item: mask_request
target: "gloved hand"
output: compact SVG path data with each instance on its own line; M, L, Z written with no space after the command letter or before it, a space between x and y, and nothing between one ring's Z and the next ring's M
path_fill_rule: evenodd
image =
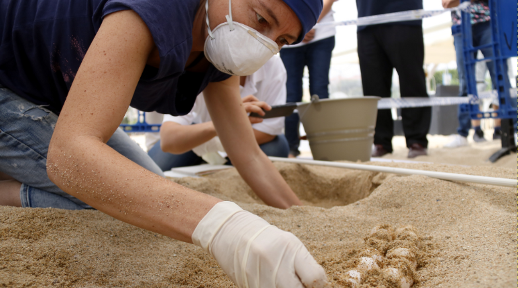
M290 233L281 230L271 225L263 219L242 209L233 202L220 202L213 207L204 217L197 226L192 236L193 243L200 246L214 257L222 268L237 286L241 288L315 288L324 287L327 282L325 271L314 259L297 237Z

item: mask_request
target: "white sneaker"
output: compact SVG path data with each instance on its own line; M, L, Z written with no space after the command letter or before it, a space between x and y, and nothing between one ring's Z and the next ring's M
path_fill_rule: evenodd
M445 148L454 148L458 147L467 146L468 144L468 142L467 137L464 137L460 135L456 134L456 135L450 135L451 141L444 145Z

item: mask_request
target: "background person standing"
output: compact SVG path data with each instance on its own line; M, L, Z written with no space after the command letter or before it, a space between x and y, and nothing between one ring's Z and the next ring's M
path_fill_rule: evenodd
M370 96L390 97L393 69L395 68L399 76L401 97L428 97L426 87L425 76L423 68L424 56L424 46L421 20L399 22L367 26L358 26L357 36L358 40L358 53L362 80L363 94ZM431 107L422 107L418 108L402 108L402 123L407 145L409 149L408 158L413 158L422 155L427 155L427 146L428 142L426 136L429 130L431 119ZM363 17L410 10L423 9L422 0L394 0L390 1L376 0L357 0L358 17ZM372 154L373 157L380 157L393 151L391 142L394 134L391 109L378 110L374 139L375 148Z
M329 71L332 54L335 44L336 28L332 25L311 29L300 44L285 46L280 52L281 57L287 71L287 103L302 102L303 90L303 77L304 69L307 65L309 73L309 89L311 95L317 94L321 100L329 97L328 84L329 86ZM295 113L285 118L285 134L289 144L290 152L289 157L295 157L300 154L299 150L300 138L299 132L300 120L298 113ZM336 0L323 0L323 9L317 23L334 22L332 5Z

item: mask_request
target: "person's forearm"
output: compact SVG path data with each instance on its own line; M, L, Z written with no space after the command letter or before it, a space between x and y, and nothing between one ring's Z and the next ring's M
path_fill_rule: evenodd
M203 123L191 125L182 125L172 122L166 122L162 125L160 134L161 138L161 149L165 152L176 154L181 154L187 152L217 136L214 126L211 121Z
M288 208L294 205L301 205L300 201L285 181L272 163L260 149L255 139L253 130L248 119L239 95L238 80L235 76L223 81L210 83L204 91L204 95L206 104L223 145L233 164L246 182L265 203L272 206L280 208Z
M95 137L89 136L69 136L65 137L56 137L52 139L48 154L47 169L49 177L56 185L69 194L81 200L99 210L127 223L183 241L190 242L192 233L203 216L220 200L211 196L194 191L161 177L141 167L118 153Z
M323 0L323 8L320 15L318 21L316 22L320 22L320 21L324 16L328 14L331 9L333 4L336 0Z
M303 205L296 195L288 185L273 164L261 150L257 146L257 150L248 155L242 155L239 157L231 158L233 166L234 165L242 177L258 196L268 205L279 208L286 209L294 205Z

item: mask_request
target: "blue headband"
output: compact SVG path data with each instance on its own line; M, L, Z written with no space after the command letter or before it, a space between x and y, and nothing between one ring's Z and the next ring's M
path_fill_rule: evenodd
M318 19L323 8L323 4L322 0L283 0L295 13L302 25L302 32L298 39L292 44L300 43L303 39L306 33L310 31L317 22Z

